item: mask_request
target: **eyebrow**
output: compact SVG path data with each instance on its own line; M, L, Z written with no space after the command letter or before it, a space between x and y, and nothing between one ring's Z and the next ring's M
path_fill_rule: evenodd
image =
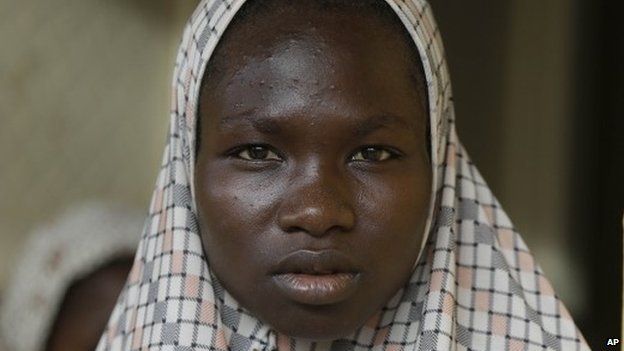
M374 115L356 124L353 134L357 137L362 137L366 136L379 129L391 127L395 125L408 129L414 129L414 125L395 115L391 114L382 114L380 115Z
M278 120L267 118L254 116L255 108L236 114L224 117L219 122L219 127L226 129L234 128L242 122L249 123L255 129L264 134L280 134L283 129ZM352 134L357 137L364 137L379 129L388 128L393 126L397 126L413 130L415 126L404 119L392 114L380 114L371 116L354 124Z
M222 118L219 122L219 126L223 129L230 129L235 127L242 122L246 122L252 125L252 127L262 133L267 134L279 134L282 129L278 122L272 119L266 118L260 118L253 116L255 109L250 109L236 114L227 116Z

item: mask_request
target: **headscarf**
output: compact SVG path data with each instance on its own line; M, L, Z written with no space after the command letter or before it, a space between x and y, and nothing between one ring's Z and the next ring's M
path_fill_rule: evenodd
M0 336L7 348L12 351L34 351L43 350L57 316L63 300L69 287L76 281L85 277L117 259L131 257L138 244L142 217L138 212L116 204L93 201L88 201L72 206L64 211L58 218L38 228L30 235L22 249L2 300L0 311Z
M316 342L288 337L279 333L246 311L216 280L207 263L199 233L193 185L198 98L203 74L217 43L245 0L202 0L187 25L176 62L169 136L151 205L150 214L129 280L100 342L98 350L387 350L590 350L568 312L556 295L524 243L458 140L455 127L450 82L439 31L434 21L430 5L424 0L386 0L410 34L420 54L428 89L433 175L431 216L420 258L409 281L387 304L382 310L351 335L331 342Z

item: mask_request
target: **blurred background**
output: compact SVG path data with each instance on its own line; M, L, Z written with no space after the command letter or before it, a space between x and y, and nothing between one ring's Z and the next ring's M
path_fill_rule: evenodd
M624 125L624 29L622 1L603 0L561 0L455 1L431 0L445 43L453 81L460 136L479 168L523 236L594 349L603 349L606 339L620 337L622 282L622 237ZM65 208L88 198L114 201L146 211L160 161L168 120L170 79L177 46L185 20L198 1L190 0L57 0L53 2L0 0L0 228L0 292L5 288L26 237L36 227L58 216Z

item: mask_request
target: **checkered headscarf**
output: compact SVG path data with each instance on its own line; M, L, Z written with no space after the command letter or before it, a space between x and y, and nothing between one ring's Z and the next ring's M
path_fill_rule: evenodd
M434 21L430 6L423 0L386 0L409 32L420 54L428 86L432 148L434 201L422 253L409 282L374 316L362 327L343 339L320 343L296 339L280 334L244 310L214 278L205 258L198 229L193 187L195 131L200 81L215 47L230 22L246 0L202 0L188 23L177 58L173 84L173 101L169 138L151 204L150 213L130 276L97 350L284 350L569 350L590 350L566 309L556 295L524 243L459 142L455 129L450 82L439 31Z

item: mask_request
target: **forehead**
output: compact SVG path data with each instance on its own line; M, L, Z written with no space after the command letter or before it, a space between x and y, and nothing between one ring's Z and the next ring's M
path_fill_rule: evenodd
M218 44L208 64L203 84L217 83L220 74L233 72L250 60L271 59L276 52L290 48L292 53L300 46L307 46L308 61L313 59L322 64L331 64L331 58L346 60L350 65L371 66L406 66L412 69L416 75L421 75L422 68L417 50L408 33L390 7L382 0L341 1L331 0L305 1L264 0L266 1L248 1L234 18ZM344 4L341 6L321 6L324 2ZM321 62L328 58L330 62Z
M350 116L359 115L369 117L373 115L387 115L413 117L408 115L422 108L425 100L418 88L420 67L416 51L397 28L370 10L350 12L343 8L329 10L303 4L309 2L289 2L303 5L281 7L270 11L265 9L256 15L245 15L242 21L236 21L227 29L207 67L200 99L200 115L209 115L200 118L225 118L229 115L257 113L269 117L276 111L290 116L303 114L313 108L320 116L323 112L340 111Z

